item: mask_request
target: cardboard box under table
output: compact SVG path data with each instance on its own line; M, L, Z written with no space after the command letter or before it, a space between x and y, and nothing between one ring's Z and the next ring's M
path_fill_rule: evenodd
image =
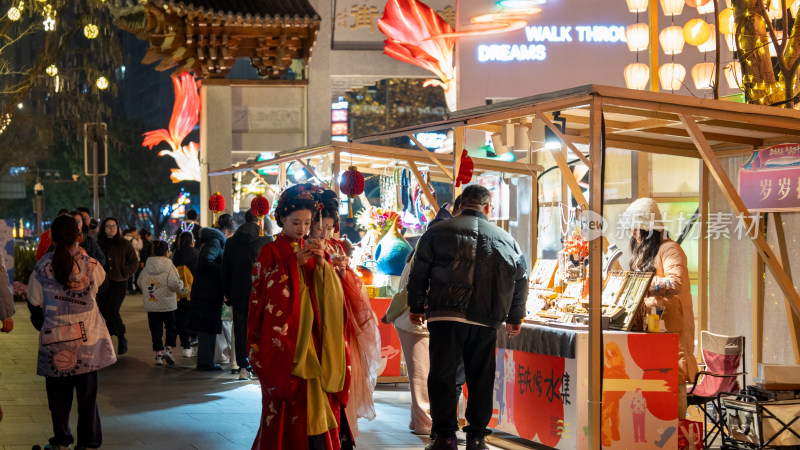
M504 328L498 329L493 409L491 428L559 449L588 448L588 331L563 329L524 323L519 337L508 339ZM677 398L678 378L678 334L608 331L603 333L604 364L602 410L602 430L603 448L620 449L676 449L678 437Z

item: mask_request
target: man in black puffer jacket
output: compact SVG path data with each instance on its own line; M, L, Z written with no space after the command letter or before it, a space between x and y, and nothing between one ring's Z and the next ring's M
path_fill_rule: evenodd
M246 341L249 301L252 285L252 267L258 256L262 247L267 243L272 242L273 238L270 234L269 218L265 218L266 235L262 236L258 218L248 210L245 214L245 222L225 244L222 262L222 283L224 293L233 309L233 327L236 362L239 367L239 380L247 380L251 378Z
M462 356L470 395L465 415L469 424L466 428L468 450L488 450L483 438L491 432L486 428L491 418L494 379L496 330L505 322L507 332L512 338L520 332L528 292L527 271L524 255L515 240L506 232L488 221L487 216L492 209L490 192L484 186L472 185L465 188L462 194L462 207L460 215L429 228L419 241L407 287L411 322L422 325L427 313L430 336L429 350L431 363L428 384L435 441L426 448L434 450L457 450L455 433L458 429L457 414L456 369Z

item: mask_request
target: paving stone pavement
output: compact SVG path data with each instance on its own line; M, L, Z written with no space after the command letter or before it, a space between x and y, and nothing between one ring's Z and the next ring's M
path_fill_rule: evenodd
M249 449L258 429L261 407L258 381L241 381L228 370L218 373L194 372L195 358L183 358L176 348L174 366L155 366L146 315L142 308L140 296L128 296L123 303L122 312L127 328L130 349L116 364L100 371L98 400L104 435L103 449ZM30 323L26 306L17 302L14 331L0 336L0 400L4 413L0 428L0 448L7 450L30 450L33 444L44 445L52 434L52 428L43 378L36 375L36 365L38 333ZM410 399L407 384L378 385L375 394L377 417L372 421L359 420L360 433L356 441L359 449L421 450L429 439L411 434L408 430ZM76 433L77 411L74 404L70 427Z

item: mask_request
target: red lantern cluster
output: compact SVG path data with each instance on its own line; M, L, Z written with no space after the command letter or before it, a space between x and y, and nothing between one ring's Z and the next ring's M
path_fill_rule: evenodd
M347 172L346 170L342 176L342 180L340 188L340 191L352 199L360 195L364 192L365 185L363 173L359 172L356 166L349 166Z
M468 151L465 149L463 149L458 175L456 179L456 187L458 187L462 184L465 184L470 182L473 176L474 170L474 163L471 157L468 156Z
M225 199L219 192L215 192L208 200L208 206L209 210L215 213L222 212L225 208Z
M269 211L269 203L266 198L259 194L251 200L250 211L254 216L261 218L267 215Z

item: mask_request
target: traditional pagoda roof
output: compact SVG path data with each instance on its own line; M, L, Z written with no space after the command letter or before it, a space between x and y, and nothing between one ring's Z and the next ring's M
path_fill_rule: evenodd
M133 6L131 0L124 6L120 0L111 9L120 27L135 34L138 38L150 41L150 47L142 62L147 64L160 61L156 70L193 71L197 76L211 78L224 78L238 58L249 58L261 77L279 78L296 59L309 60L321 20L307 0L188 0L184 1L166 0L150 0Z

